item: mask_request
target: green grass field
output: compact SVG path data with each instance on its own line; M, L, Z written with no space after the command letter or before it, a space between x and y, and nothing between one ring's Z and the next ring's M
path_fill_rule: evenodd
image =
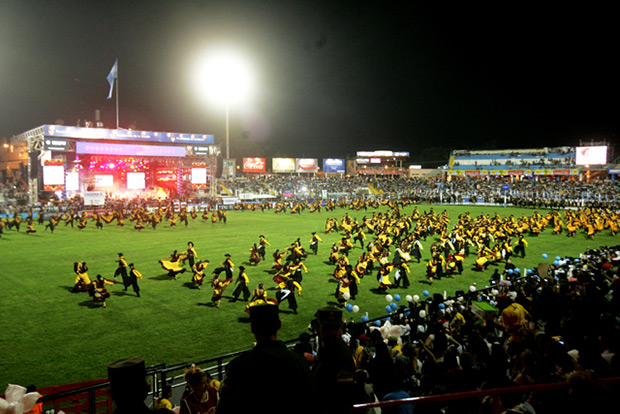
M250 291L261 281L273 288L270 254L277 248L286 249L298 236L307 250L312 231L317 231L324 240L317 256L309 256L306 262L309 272L304 278L302 295L299 299L299 315L292 315L283 303L281 339L291 339L305 331L316 309L334 302L335 281L331 275L333 268L326 263L331 244L342 236L336 234L324 235L324 223L327 217L341 218L346 212L359 219L370 212L338 211L297 215L251 212L229 212L227 225L190 219L189 227L169 227L168 222L153 230L134 231L131 221L123 229L112 223L99 232L91 221L84 231L61 224L52 235L37 224L37 234L25 235L25 222L20 232L6 231L0 240L2 251L0 278L1 331L0 344L0 390L10 383L25 385L33 383L40 387L107 377L106 364L125 357L143 357L148 365L199 360L251 347L253 342L243 302L228 303L234 287L229 285L220 309L209 307L211 292L207 282L201 290L192 288L190 272L181 275L179 280L170 280L158 263L158 259L167 259L173 249L184 250L188 241L194 241L199 259L210 259L209 273L230 253L236 266L244 264L251 281ZM72 267L74 261L87 261L91 278L100 273L109 279L113 276L119 251L145 275L140 283L142 298L137 298L131 289L123 293L122 284L107 287L111 294L107 309L95 306L88 293L70 293L75 277ZM581 232L576 239L552 235L549 229L537 238L527 238L530 244L526 259L513 259L520 269L531 268L543 261L541 254L548 253L550 263L555 256L577 255L588 247L617 244L618 240L606 232L587 242ZM466 272L461 276L437 281L429 288L424 275L424 262L412 265L411 288L390 291L402 295L422 295L423 290L453 295L456 290L466 290L475 281L478 287L485 287L493 267L483 273L470 271L474 259L471 255L465 262ZM346 317L358 320L367 311L370 318L385 316L386 296L373 291L378 285L374 275L362 279L359 296L353 303L360 307L360 313L346 313ZM464 207L445 207L454 221L461 212L509 215L531 215L534 211L509 208L468 206ZM268 260L253 267L248 266L249 249L262 233L273 246L267 249ZM361 250L357 247L350 255L353 264ZM426 260L432 239L423 243ZM429 210L432 206L422 205L420 211ZM435 206L436 211L441 212L445 206ZM270 290L269 297L275 297L275 290ZM404 213L412 214L412 205Z

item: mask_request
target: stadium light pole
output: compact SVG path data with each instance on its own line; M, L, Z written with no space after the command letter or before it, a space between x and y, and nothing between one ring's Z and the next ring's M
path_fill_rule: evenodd
M217 105L225 107L226 127L226 158L230 159L230 111L231 105L235 105L247 100L254 90L254 80L250 66L246 59L235 52L228 50L215 50L198 57L195 67L193 84L200 99L205 99Z

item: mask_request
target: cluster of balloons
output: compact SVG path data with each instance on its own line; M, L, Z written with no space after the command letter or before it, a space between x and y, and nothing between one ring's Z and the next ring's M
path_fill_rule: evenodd
M360 309L358 305L347 304L346 303L345 308L348 312L355 312L355 313L359 312Z

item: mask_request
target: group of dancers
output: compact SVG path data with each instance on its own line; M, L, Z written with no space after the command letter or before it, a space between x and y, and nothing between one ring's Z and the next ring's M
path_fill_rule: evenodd
M118 253L118 258L117 260L118 266L112 279L105 278L101 274L97 274L96 278L92 281L88 274L88 267L86 262L74 262L73 270L76 275L72 292L88 292L93 299L95 303L100 304L103 308L107 307L107 299L111 296L106 287L109 285L114 285L118 283L117 279L120 275L124 288L122 290L127 291L130 285L137 297L140 297L140 289L138 280L143 278L142 274L135 267L133 263L127 263L123 253Z

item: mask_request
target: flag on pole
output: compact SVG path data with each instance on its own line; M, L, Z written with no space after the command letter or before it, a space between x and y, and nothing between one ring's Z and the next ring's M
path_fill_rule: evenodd
M109 95L108 95L107 99L111 99L113 93L114 81L117 77L118 73L117 66L118 61L116 59L114 64L111 69L108 75L107 74L107 79L110 85Z

